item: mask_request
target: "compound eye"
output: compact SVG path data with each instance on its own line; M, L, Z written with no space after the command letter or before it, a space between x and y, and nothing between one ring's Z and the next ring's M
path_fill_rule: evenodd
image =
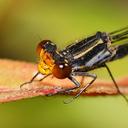
M52 42L49 40L44 40L40 42L37 46L36 51L39 56L41 51L41 50L46 48L44 46L44 45L49 42Z
M63 79L67 78L70 74L71 72L71 66L70 66L66 63L67 64L63 63L65 64L55 64L55 65L52 71L53 74L56 78Z

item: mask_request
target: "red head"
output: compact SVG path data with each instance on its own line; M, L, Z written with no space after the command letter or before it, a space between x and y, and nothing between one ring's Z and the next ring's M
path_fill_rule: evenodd
M62 79L66 78L70 75L71 71L71 67L62 55L58 52L55 44L54 44L49 40L43 40L43 41L39 43L36 50L40 57L40 61L38 65L38 68L39 72L45 75L52 74L57 78Z

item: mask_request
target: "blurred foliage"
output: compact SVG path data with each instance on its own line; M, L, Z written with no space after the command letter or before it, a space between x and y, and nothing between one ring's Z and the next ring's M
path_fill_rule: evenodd
M58 45L58 49L61 49L68 44L73 42L77 39L80 39L94 33L99 30L109 32L128 25L128 18L127 14L128 10L128 1L126 0L84 0L77 1L73 0L69 1L65 0L60 1L58 0L47 1L41 0L0 0L0 31L1 29L0 38L0 58L8 58L21 60L32 61L36 62L36 57L35 48L38 42L44 39L50 39ZM5 127L22 127L26 128L31 127L72 127L76 128L78 127L83 128L87 127L92 128L114 128L112 127L121 128L127 128L128 126L127 117L128 119L128 109L125 103L121 97L88 97L80 98L76 101L68 105L61 104L66 97L56 97L52 96L54 97L45 100L42 97L19 101L13 103L3 104L0 105L0 127L4 128ZM112 63L110 66L113 72L114 76L124 75L127 74L128 69L127 65L128 61L128 56L126 58ZM106 71L102 71L98 70L97 72L100 77L104 77L108 78Z

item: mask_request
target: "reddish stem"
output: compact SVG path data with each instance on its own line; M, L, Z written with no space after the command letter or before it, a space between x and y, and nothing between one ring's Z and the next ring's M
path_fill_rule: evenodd
M5 59L1 59L0 62L0 102L6 102L18 100L20 99L32 97L41 95L54 94L63 90L64 89L70 88L74 86L72 82L71 82L67 79L60 80L60 79L55 78L52 76L47 77L47 78L40 82L38 81L33 82L32 84L28 84L22 87L21 89L20 86L21 84L30 80L37 71L36 64L26 62L9 60ZM83 94L91 95L98 94L117 94L117 91L112 81L108 81L99 79L98 78L88 90L87 92ZM128 76L117 81L119 87L122 92L123 93L128 94ZM83 77L85 78L79 77L77 77L77 79L83 86L91 80L91 78ZM44 76L38 76L37 79L39 79L43 77ZM76 94L76 90L75 89L73 93Z

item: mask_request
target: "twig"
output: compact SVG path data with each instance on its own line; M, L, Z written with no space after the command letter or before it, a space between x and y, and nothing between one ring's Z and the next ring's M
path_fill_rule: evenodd
M26 62L9 60L5 59L1 59L0 62L0 102L6 102L13 101L21 99L33 97L41 95L54 94L63 90L64 89L69 88L75 86L67 79L60 80L55 78L52 76L50 76L42 81L41 82L37 81L36 81L31 84L26 85L22 88L20 88L20 85L25 82L29 81L32 77L37 71L36 64ZM117 92L112 82L113 81L108 81L97 79L93 86L89 88L87 92L82 95L88 94L86 95L103 94L116 94ZM126 94L128 94L128 77L126 77L124 78L117 81L121 91ZM77 77L77 78L82 84L83 85L89 82L91 78L87 78L87 77L83 79L82 77ZM40 76L36 79L39 79L44 76ZM74 90L73 94L77 93L76 92L76 90Z

